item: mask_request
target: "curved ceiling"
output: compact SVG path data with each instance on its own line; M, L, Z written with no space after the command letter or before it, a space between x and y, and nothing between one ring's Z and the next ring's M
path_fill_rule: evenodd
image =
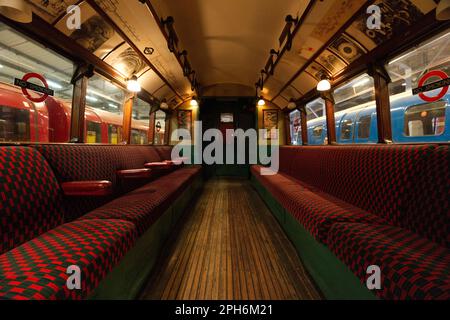
M261 69L266 62L270 49L278 47L278 37L285 24L284 20L287 15L297 16L308 1L288 0L225 0L194 0L190 1L168 0L156 0L151 2L160 17L174 16L174 27L182 45L188 51L191 63L199 76L202 85L207 86L222 83L243 83L253 87Z

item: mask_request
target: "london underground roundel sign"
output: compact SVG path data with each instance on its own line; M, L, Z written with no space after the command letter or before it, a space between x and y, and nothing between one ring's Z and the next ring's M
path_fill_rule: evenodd
M421 99L427 102L433 102L438 100L442 98L447 93L450 82L450 78L448 76L444 71L438 70L434 70L427 73L421 77L418 83L418 88L413 90L413 94L418 94ZM431 91L439 88L442 90L435 96L428 96L423 92ZM437 81L429 84L424 85L424 83L432 77L439 78L441 79Z
M26 73L22 79L15 79L14 84L21 87L22 92L27 99L33 102L39 103L45 101L49 95L53 97L54 91L48 88L48 83L42 75L35 73ZM33 78L35 78L42 82L43 87L27 81ZM29 90L37 92L42 93L36 97L31 96Z

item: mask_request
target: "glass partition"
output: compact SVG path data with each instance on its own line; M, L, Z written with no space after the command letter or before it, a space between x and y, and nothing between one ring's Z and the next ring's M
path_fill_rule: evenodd
M96 74L89 79L86 97L86 143L103 143L116 144L123 143L123 137L122 133L123 127L123 107L126 91L116 85L102 76Z
M132 144L148 144L149 119L149 116L151 108L150 104L141 99L136 97L134 101L132 117L131 143Z
M154 137L154 145L163 145L166 143L165 140L165 133L166 117L166 113L160 110L157 110L155 114L155 118Z
M378 141L376 119L376 108L374 82L372 77L365 73L355 78L336 88L333 92L335 103L336 138L338 143L375 143Z
M294 110L289 114L290 124L290 129L291 145L302 145L301 126L301 115L299 110Z
M319 98L310 102L305 105L306 109L307 117L308 140L308 144L313 145L320 145L327 144L326 126L325 107L325 101L321 98Z

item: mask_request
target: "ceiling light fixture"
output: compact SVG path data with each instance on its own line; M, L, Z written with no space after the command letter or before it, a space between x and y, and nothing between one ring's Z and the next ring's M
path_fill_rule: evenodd
M139 83L136 75L133 75L127 82L127 89L132 92L139 92L141 91L141 87Z
M169 106L165 98L161 101L160 105L160 109L163 109L164 110L169 108Z
M0 14L1 14L14 21L21 23L28 23L32 22L32 12L30 4L24 0L0 0Z
M321 76L321 80L318 82L317 86L317 90L323 92L323 91L327 91L331 89L331 85L329 79L328 81L328 77L324 74Z
M266 104L265 101L262 96L261 96L258 101L258 103L257 101L258 106L264 106Z
M193 97L192 98L190 102L190 106L196 107L197 105L198 107L198 102L195 96Z
M292 110L296 108L297 106L294 100L292 99L291 99L288 104L287 107L289 110Z

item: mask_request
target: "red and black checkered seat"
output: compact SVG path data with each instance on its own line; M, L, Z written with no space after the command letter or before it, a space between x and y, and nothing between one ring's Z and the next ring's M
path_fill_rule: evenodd
M400 225L408 204L408 191L414 183L417 164L424 161L424 157L428 154L430 146L348 146L330 147L324 146L295 147L296 151L292 156L291 175L287 177L285 173L277 174L277 178L269 176L260 176L260 180L273 194L287 210L291 213L318 239L322 242L326 241L329 228L334 222L361 222ZM280 165L283 160L283 147L280 147ZM290 179L296 183L286 183Z
M450 200L448 183L450 179L450 155L449 146L421 145L395 145L384 146L296 147L288 175L285 170L273 176L260 176L260 166L252 166L252 173L303 226L320 241L327 245L364 283L367 276L366 271L367 265L380 265L384 277L383 282L384 289L376 292L381 297L386 298L449 299L449 260Z
M12 147L0 147L0 254L5 252L54 228L62 223L64 214L61 204L60 188L56 178L50 167L41 154L32 148L11 146Z
M0 299L81 299L86 297L97 287L99 283L135 243L137 235L135 226L129 222L118 220L86 220L84 221L77 221L62 225L43 234L0 256ZM69 276L67 268L72 265L80 267L81 288L69 290L66 284Z
M336 223L331 228L328 235L328 246L336 255L342 261L365 283L368 277L367 268L372 265L380 266L381 289L372 291L379 296L386 299L450 299L450 250L416 234L401 228L385 225L372 225L353 223Z
M106 204L79 218L80 220L93 219L120 219L132 222L136 225L139 235L145 232L168 208L179 195L200 172L200 167L193 166L181 169L168 174Z
M150 147L146 146L93 145L54 144L50 145L41 144L34 146L38 151L42 153L54 171L57 178L60 183L71 181L100 180L107 180L112 182L114 191L111 196L99 197L65 197L63 204L66 213L65 220L67 222L72 221L81 216L105 204L110 202L119 196L124 194L148 182L146 179L129 182L124 183L118 179L116 173L118 170L137 169L143 168L145 163L162 161L158 153Z

